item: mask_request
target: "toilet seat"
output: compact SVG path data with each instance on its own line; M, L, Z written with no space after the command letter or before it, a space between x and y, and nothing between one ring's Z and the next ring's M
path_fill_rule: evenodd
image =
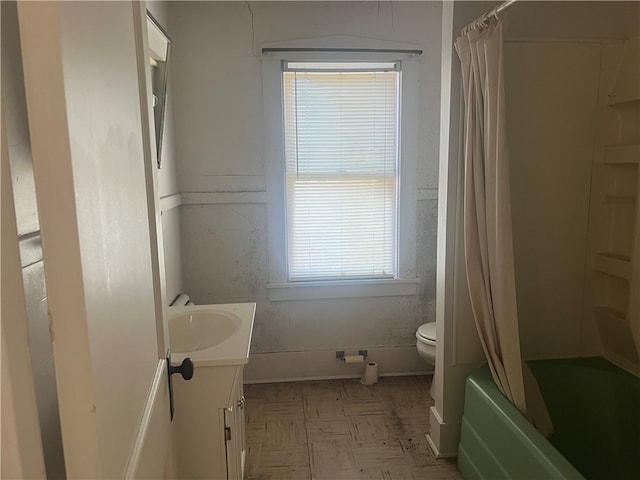
M416 332L416 337L418 340L430 345L435 345L436 341L436 322L432 322L421 325Z

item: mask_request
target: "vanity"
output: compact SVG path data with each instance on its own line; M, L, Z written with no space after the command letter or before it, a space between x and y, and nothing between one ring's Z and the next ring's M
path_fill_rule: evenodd
M255 303L195 305L168 308L170 342L172 351L172 364L179 363L188 356L193 362L195 371L192 379L187 381L177 378L173 380L173 391L175 410L173 421L173 444L176 478L227 480L243 480L246 453L243 384L243 368L248 362L255 310Z

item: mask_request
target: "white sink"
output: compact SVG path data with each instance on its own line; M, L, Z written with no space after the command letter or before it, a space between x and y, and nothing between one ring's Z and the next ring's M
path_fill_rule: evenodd
M211 309L211 310L187 312L169 318L169 330L171 350L176 353L194 352L209 348L219 344L226 340L239 330L242 321L235 313Z
M248 362L256 303L238 303L231 304L193 305L168 308L169 346L172 353L172 363L178 364L186 357L190 357L196 366L242 365Z

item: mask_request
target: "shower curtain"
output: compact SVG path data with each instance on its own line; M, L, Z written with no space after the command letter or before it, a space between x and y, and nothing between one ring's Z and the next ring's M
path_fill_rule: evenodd
M552 425L535 379L521 357L516 298L511 219L509 168L506 135L503 63L503 40L502 23L494 17L484 25L464 33L456 42L456 49L461 60L465 103L464 132L465 175L464 184L464 247L467 278L472 308L479 336L494 380L504 395L546 436L552 433Z

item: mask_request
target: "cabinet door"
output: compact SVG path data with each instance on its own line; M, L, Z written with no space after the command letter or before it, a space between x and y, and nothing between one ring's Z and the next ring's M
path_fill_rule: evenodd
M246 449L245 416L244 412L245 400L242 381L240 380L238 390L239 388L240 407L238 415L239 426L238 427L240 433L239 438L239 444L241 455L241 471L242 475L241 478L245 478L244 477L246 454Z
M234 384L234 397L236 401L234 405L224 410L226 442L227 470L228 480L242 480L244 471L245 446L244 413L244 403L242 377L241 374Z

